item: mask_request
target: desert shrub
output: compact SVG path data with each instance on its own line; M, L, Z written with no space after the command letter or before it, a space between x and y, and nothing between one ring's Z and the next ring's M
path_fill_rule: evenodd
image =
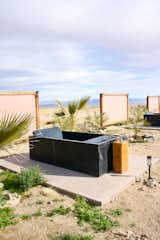
M146 107L144 105L140 105L140 104L136 106L132 106L130 110L131 117L132 115L131 121L135 122L139 122L143 120L144 114L146 111Z
M9 173L10 175L10 171L6 170L4 170L0 172L0 182L3 182L6 178L8 175Z
M34 186L44 184L45 182L45 180L38 166L35 167L29 168L21 170L21 173L18 174L7 171L2 172L2 174L0 174L0 179L2 183L3 181L4 187L4 189L11 191L9 192L14 192L21 193L25 191Z
M63 202L64 200L65 199L55 198L51 200L53 201L51 202Z
M86 199L81 197L77 197L76 200L74 213L78 220L78 224L82 225L85 223L86 223L90 224L93 229L97 231L107 231L111 229L113 227L118 225L118 223L117 221L113 221L108 217L102 213L101 209L94 207L89 204Z
M18 183L20 187L21 190L22 188L22 191L25 191L32 187L43 184L45 183L45 179L42 174L40 169L37 165L36 167L29 168L21 170L21 172L22 173L18 174Z
M92 240L94 239L90 236L75 235L72 235L66 234L64 235L58 236L54 236L50 235L49 238L49 240Z
M16 223L15 218L15 214L13 213L13 209L8 207L4 208L1 208L0 211L0 229L2 229L8 226Z
M18 178L18 174L12 172L6 171L4 171L2 175L0 176L2 177L3 175L3 178L1 178L1 180L2 181L4 185L4 189L9 190L7 191L21 193L22 191L22 190L19 185Z
M43 211L42 213L41 209L39 209L32 215L35 217L39 217L43 215Z
M32 217L32 215L27 214L23 214L21 217L22 220L30 220Z
M7 200L7 199L1 192L0 195L0 208L4 206L6 204Z
M122 214L122 210L117 208L118 209L111 210L110 213L113 217L121 216Z
M87 104L88 104L90 97L82 97L82 98L75 100L71 102L68 102L66 106L64 104L57 100L56 102L57 108L58 106L58 111L54 114L54 118L52 123L56 126L57 126L64 130L70 130L72 131L76 129L77 127L77 116L78 112L79 112L84 109Z
M86 125L86 130L90 132L102 133L104 129L105 128L101 127L101 122L104 123L105 121L105 116L104 114L100 114L95 112L94 113L93 115L89 115L88 113L88 117L87 117L85 125Z
M65 208L65 207L61 205L60 207L56 208L55 208L49 212L47 214L48 218L49 217L56 215L64 215L68 214L71 210L70 208Z
M25 214L21 215L21 219L24 220L29 220L33 217L39 217L43 215L43 211L42 213L41 209L38 209L35 213L31 214Z

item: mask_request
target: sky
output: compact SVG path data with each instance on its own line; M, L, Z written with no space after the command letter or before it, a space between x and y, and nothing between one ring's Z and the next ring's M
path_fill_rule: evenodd
M93 98L98 98L100 93L129 93L130 97L135 98L144 98L148 95L160 95L160 0L88 0L23 0L0 0L0 91L40 91L40 102L51 102L57 99L67 101L83 96L90 96Z

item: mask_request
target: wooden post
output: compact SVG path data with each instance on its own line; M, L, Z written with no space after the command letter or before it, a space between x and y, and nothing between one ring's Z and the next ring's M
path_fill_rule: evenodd
M128 123L129 113L129 94L127 94L127 121Z
M147 96L146 105L147 111L149 111L149 96Z
M35 93L35 101L36 115L36 128L39 129L40 127L40 120L39 107L39 93L37 90Z
M100 115L101 113L100 124L102 128L103 126L103 115L102 117L103 113L103 95L101 92L100 97Z

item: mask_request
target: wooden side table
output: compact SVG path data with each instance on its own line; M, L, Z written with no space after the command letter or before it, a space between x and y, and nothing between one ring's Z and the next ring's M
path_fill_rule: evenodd
M113 145L113 169L115 173L123 173L127 171L128 169L128 142L114 142Z

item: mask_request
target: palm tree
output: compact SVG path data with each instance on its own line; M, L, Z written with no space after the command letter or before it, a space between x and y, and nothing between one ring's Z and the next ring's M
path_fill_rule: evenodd
M17 113L19 114L14 113L10 114L11 113L4 113L0 121L0 148L2 148L9 144L15 140L22 135L23 132L28 128L30 124L32 119L31 114L27 114Z
M55 120L54 122L58 124L62 129L74 130L75 129L76 119L77 113L83 109L87 104L90 98L91 97L83 97L77 100L71 101L73 102L68 102L66 108L60 101L56 101L57 106L58 106L59 110L56 114L55 112Z

